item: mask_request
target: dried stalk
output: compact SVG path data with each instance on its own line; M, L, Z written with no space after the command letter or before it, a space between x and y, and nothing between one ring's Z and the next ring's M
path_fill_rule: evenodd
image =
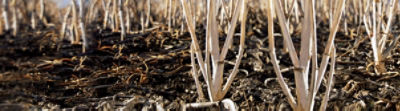
M3 22L4 21L0 20L0 34L1 34L5 33L2 31L4 31L4 27L3 24L2 26Z
M96 6L99 1L100 0L92 0L90 4L88 14L89 12L88 16L89 15L86 20L87 21L90 23L91 22L95 19L95 16L94 15L96 11L95 12L95 8L97 11L97 7Z
M65 34L67 23L68 17L71 11L71 7L68 7L67 11L64 16L61 30L60 32L62 33L60 35L63 40L65 38ZM69 40L72 41L73 41L73 39Z
M43 22L44 20L44 13L45 9L44 0L40 0L40 9L39 20L40 18Z
M197 75L198 71L196 67L194 53L195 49L194 51L193 45L191 45L190 50L191 58L192 72L192 76L195 81L197 92L199 96L199 99L204 99L204 93L203 93L201 85Z
M328 79L328 84L327 82L326 89L327 89L325 93L325 95L321 103L320 111L325 111L328 103L330 92L332 88L334 80L333 82L333 76L335 72L335 61L336 61L335 57L336 53L336 49L333 49L333 53L330 54L331 61L329 62L331 62L330 65L330 71Z
M377 27L376 23L377 19L376 8L376 2L378 1L374 0L374 2L372 2L372 8L373 6L372 11L373 9L372 14L373 14L372 17L372 37L370 38L371 44L372 50L373 48L374 63L376 67L375 68L377 72L378 73L382 73L383 69L380 68L384 68L384 66L381 62L382 58L381 59L381 54L382 53L378 52L377 40L378 42ZM379 3L380 5L380 0ZM382 70L379 70L380 69Z
M324 51L322 59L321 64L318 70L317 80L313 87L311 92L312 92L310 100L314 100L316 94L321 84L322 79L324 76L327 66L329 59L329 54L332 53L334 41L334 39L336 35L340 21L341 15L342 17L342 12L344 9L344 7L346 0L339 0L337 4L336 2L337 7L334 9L336 9L333 13L333 17L332 22L333 20L330 30L329 38L327 42L327 44Z
M186 15L185 17L187 25L188 25L188 29L190 33L192 39L192 43L194 51L196 54L197 61L199 65L201 73L202 73L205 81L207 85L208 86L212 83L208 82L211 81L208 75L205 70L205 65L203 59L203 57L201 51L199 47L198 41L195 32L195 26L191 23L194 23L191 21L193 21L191 17L192 16L192 12L190 8L188 8L186 0L181 0L182 4L183 10L184 15ZM211 92L210 88L211 87L207 87L208 91L209 98L213 99L212 98L213 92ZM211 101L213 101L212 99Z
M105 12L104 16L105 14L103 24L103 29L106 29L107 27L108 22L110 17L109 18L109 13L111 2L113 0L108 0L108 1L105 7Z
M73 30L75 29L74 26L75 25L70 25L69 28L69 32L70 30L69 35L70 33L69 39L71 44L72 44L76 41L75 40L77 34L74 34L77 32Z
M117 0L112 0L113 2L113 7L111 17L112 15L111 19L112 23L112 31L115 32L119 32L119 26L118 7Z
M214 106L218 106L218 102L206 102L202 103L193 103L187 104L183 107L183 111L186 111L186 109L191 108L204 108Z
M121 30L121 34L120 41L124 41L124 39L126 35L124 23L123 18L124 14L123 16L122 4L122 0L118 0L118 6L119 4L118 12L120 23ZM119 55L123 55L122 54L121 52L124 46L122 43L119 47Z
M228 99L225 99L220 102L210 102L196 103L192 103L184 105L183 109L181 110L185 111L190 108L190 109L194 109L205 108L215 106L219 106L223 109L231 111L238 111L238 109L234 102L232 100Z
M8 0L3 0L2 3L3 7L2 5L3 9L2 7L3 11L3 15L2 13L3 17L5 27L5 30L8 31L10 29L8 17L8 8L9 10Z
M239 48L239 52L237 56L237 57L233 70L228 78L228 80L226 84L224 86L222 90L222 95L225 95L228 91L234 78L235 78L238 72L239 65L243 56L244 50L246 29L247 13L247 8L243 5L242 13L241 26L241 32ZM243 2L246 3L246 0Z
M306 111L313 110L315 94L316 94L321 83L322 78L325 73L327 63L332 54L334 39L337 31L344 6L345 0L339 0L335 2L336 6L333 8L331 17L332 23L330 30L329 38L326 45L322 61L321 61L320 65L322 66L318 69L317 52L316 24L315 17L316 17L315 10L315 1L313 0L303 1L302 5L304 9L304 17L302 22L301 43L300 57L298 58L291 39L290 34L288 30L288 26L282 5L281 0L275 0L274 3L270 0L268 11L269 19L268 17L269 39L270 55L277 77L279 83L283 90L284 94L288 97L288 101L291 106L294 110L308 110ZM284 81L279 66L278 61L276 58L274 42L273 31L273 9L272 3L275 6L276 12L284 39L285 43L287 44L290 57L294 66L295 79L297 98L297 103L293 98L287 85ZM311 86L309 89L308 81L310 62L312 62L311 81ZM334 70L334 66L335 65L331 64L331 70ZM334 59L332 59L330 63L334 63ZM328 95L330 93L325 93Z
M387 4L387 7L382 9L382 1L376 0L372 1L372 19L370 19L369 10L370 7L368 3L366 7L365 6L365 11L363 17L363 22L366 29L366 31L370 37L371 45L373 52L374 59L374 63L373 63L375 67L374 69L375 73L379 74L386 73L386 69L385 66L384 61L388 56L391 51L394 47L397 42L397 38L391 43L387 49L386 46L387 36L390 30L393 14L397 10L398 4L398 0L392 0L388 5L385 0L383 4ZM386 12L388 18L387 21L386 26L384 23L383 14L381 13L385 13ZM382 28L383 32L380 32Z
M126 24L126 32L130 34L131 32L131 22L130 24L131 12L130 14L131 10L129 10L128 2L129 1L125 2L124 6L125 8L126 13L127 11L127 16L125 16L126 22L125 26Z
M274 7L273 2L274 1L270 0L266 3L268 3L267 13L268 17L268 29L269 47L270 51L269 53L274 69L278 81L284 93L287 97L289 103L293 109L297 106L297 105L286 82L284 82L284 79L282 75L278 61L275 53L275 49L274 36L273 23Z
M397 12L398 5L399 0L395 0L391 1L393 3L391 4L390 5L388 19L386 27L384 30L383 36L381 40L380 48L379 48L383 55L382 56L383 59L386 59L390 53L390 49L391 51L397 43L398 39L397 38L399 37L397 37L393 40L392 44L388 45L390 46L384 50L384 48L386 45L387 36L389 32L391 24L391 23L393 16L393 12L394 14L396 10Z
M171 18L172 14L172 1L174 0L169 0L168 5L169 3L168 7L169 5L168 10L168 32L172 32L171 26L172 20L172 16Z
M77 10L80 7L77 7L77 4L75 0L71 0L72 2L72 25L71 23L72 27L72 31L73 30L75 35L73 36L75 37L74 40L76 41L71 41L71 44L75 44L79 43L80 39L80 37L78 29L78 23L79 25L78 21L79 23L78 18L79 16Z
M122 4L122 0L118 0L118 4L119 6L118 11L120 22L121 32L121 36L120 40L123 41L126 35L126 33L124 25L124 21L123 17L124 17L123 13Z
M79 0L79 17L80 21L79 19L79 24L81 31L82 39L83 43L82 48L82 52L86 52L86 48L88 48L88 42L86 36L86 30L85 32L86 28L85 30L84 17L85 19L84 14L83 4L82 0Z
M31 25L32 29L36 30L34 29L36 29L36 23L37 25L36 18L35 14L31 14Z
M283 37L287 47L292 62L295 67L295 68L294 72L296 76L295 75L296 80L295 78L296 87L300 87L298 88L296 88L296 92L300 97L302 99L298 99L297 105L295 106L292 105L295 105L294 103L289 103L293 106L292 107L292 108L297 109L298 106L302 106L304 109L305 105L298 105L300 101L304 103L304 98L306 95L307 88L306 90L305 88L304 79L302 75L301 74L302 69L301 68L299 65L299 62L296 51L295 52L294 46L291 39L290 34L288 30L288 24L286 24L286 17L285 19L283 8L281 7L281 3L279 0L275 0L274 4L275 6L276 12L279 22L282 32Z
M210 101L220 101L224 96L229 89L232 81L236 75L237 71L243 52L244 43L245 37L245 21L246 21L245 17L246 13L246 0L237 2L235 11L232 19L230 24L231 24L227 37L221 52L220 53L219 46L219 42L217 30L217 24L216 18L217 10L217 1L208 1L207 27L206 28L206 45L205 43L206 49L206 58L203 62L202 52L199 47L199 46L195 32L195 28L193 18L192 9L188 7L186 0L181 0L184 14L189 31L191 35L192 40L192 44L194 52L196 53L197 61L200 67L200 71L203 75L205 81L207 85L209 96ZM226 84L222 88L223 76L223 72L224 66L223 62L225 58L228 49L232 44L233 35L236 24L239 17L239 12L242 12L242 25L240 45L239 51L234 68L229 77ZM211 72L211 66L213 70Z
M16 0L13 0L11 4L12 10L12 14L13 18L12 16L13 22L12 26L13 30L13 34L12 32L13 36L17 36L18 30L18 22L17 18L18 20L17 15Z
M151 4L151 0L147 0L147 5L146 18L145 27L147 27L148 28L150 20Z
M142 33L145 33L145 26L144 15L145 14L141 13L140 18L141 23L141 27Z

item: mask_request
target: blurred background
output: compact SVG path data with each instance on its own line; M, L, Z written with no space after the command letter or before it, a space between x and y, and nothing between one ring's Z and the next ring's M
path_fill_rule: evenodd
M70 2L69 1L71 0L52 0L57 3L58 7L62 7L62 8L68 5Z

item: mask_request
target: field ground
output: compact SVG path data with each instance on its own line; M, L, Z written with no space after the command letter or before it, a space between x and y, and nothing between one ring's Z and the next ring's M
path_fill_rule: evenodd
M158 105L170 110L179 110L182 103L190 103L203 100L197 100L196 87L190 72L190 45L191 41L189 33L176 31L172 33L165 31L166 27L161 25L144 33L128 34L125 40L121 42L119 33L93 28L87 32L92 42L86 53L81 53L81 44L70 45L68 41L57 41L57 30L44 28L40 31L29 31L21 32L15 37L7 32L0 36L0 110L19 109L52 108L103 109L129 106L134 109L153 108ZM375 75L372 67L367 67L373 60L369 40L362 36L353 36L347 33L347 36L341 28L338 32L335 44L337 50L336 73L334 79L334 88L331 93L331 97L329 101L328 110L361 109L390 110L400 110L400 47L393 50L391 58L386 61L388 73L380 75ZM246 36L245 52L238 75L235 79L231 89L225 97L231 99L242 109L264 110L269 109L290 109L275 77L268 55L267 33L266 18L259 20L255 19L256 13L249 13L248 32ZM290 88L294 91L294 78L288 54L281 50L276 50L282 69L288 69L284 74L285 78L289 83ZM324 46L328 33L327 23L322 22L318 24L319 41L318 46ZM316 105L319 106L322 95L325 90L325 82L317 96ZM225 63L230 64L236 54L229 52ZM122 51L122 55L118 56L118 44L122 44L126 47ZM299 46L300 36L295 31L293 39ZM204 36L204 29L198 28L199 37ZM282 43L282 38L277 36L277 43ZM230 69L233 65L227 65L225 69ZM324 50L319 48L319 54ZM280 30L276 27L276 33Z

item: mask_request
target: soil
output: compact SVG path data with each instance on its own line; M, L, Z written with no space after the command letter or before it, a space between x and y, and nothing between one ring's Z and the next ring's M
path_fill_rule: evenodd
M59 39L58 32L54 29L46 27L39 31L26 30L17 36L13 36L8 32L0 36L0 110L66 109L95 110L103 110L127 107L134 109L154 109L158 106L171 110L179 110L184 103L204 102L208 100L198 100L196 89L191 73L190 56L189 48L191 41L188 31L181 32L177 31L167 32L165 26L161 26L143 33L129 33L124 41L120 41L120 33L96 28L92 28L87 33L92 42L86 52L82 53L81 44L71 44L67 41ZM338 32L335 42L337 57L334 81L334 89L332 90L327 110L400 110L400 61L400 47L392 51L392 56L385 61L388 73L379 75L375 74L372 67L366 67L373 61L372 54L368 39L362 40L365 36L353 36L353 34L345 33L342 29ZM266 18L257 18L255 14L250 13L246 40L245 53L240 66L240 70L225 98L230 98L243 110L291 110L276 80L272 65L269 60L268 53ZM329 34L328 28L323 21L318 26L318 40L320 57ZM282 50L282 46L278 46L277 54L281 67L291 69L291 62L287 54ZM294 78L292 69L283 73L294 95ZM324 80L317 96L315 109L317 109L324 94L326 85ZM226 64L235 60L237 47L233 47L228 55ZM294 32L293 38L295 45L300 45L299 33ZM199 37L204 36L205 29L199 26L197 32ZM282 45L282 37L276 37L277 45ZM226 65L226 73L234 66ZM119 55L119 46L124 46ZM276 23L276 33L280 32Z

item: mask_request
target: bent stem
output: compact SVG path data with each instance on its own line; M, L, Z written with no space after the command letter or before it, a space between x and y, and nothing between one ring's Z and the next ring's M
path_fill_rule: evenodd
M321 111L325 111L328 103L330 92L332 88L333 80L333 76L335 72L335 64L336 58L335 60L336 53L336 49L333 49L333 53L330 54L331 61L329 62L331 62L330 65L330 71L326 87L327 87L327 89L325 93L325 95L321 103L320 110Z
M237 73L241 58L242 58L244 50L245 32L246 16L246 0L236 2L236 6L235 11L232 18L227 36L221 51L220 52L217 20L217 12L219 5L218 1L207 1L208 7L206 32L205 53L205 59L203 59L202 52L199 47L199 44L195 33L194 18L192 13L192 9L188 7L186 0L181 0L182 5L185 18L192 40L192 46L197 58L197 62L200 67L200 70L207 85L209 97L210 101L220 101L225 95L229 89L231 84ZM242 12L241 36L239 50L234 68L233 69L228 78L227 82L223 86L224 61L229 47L232 45L234 32L240 13Z
M304 8L304 17L302 21L301 41L301 45L300 56L298 57L289 33L288 23L284 14L283 8L280 0L275 0L273 3L269 0L268 16L268 30L270 54L272 62L279 83L284 93L288 98L288 102L294 110L313 110L314 100L316 94L320 86L322 79L324 76L329 58L332 53L334 40L337 31L344 6L345 0L341 0L335 1L333 10L332 11L330 30L329 38L326 46L324 52L323 58L320 64L321 67L318 68L317 53L317 40L315 15L315 1L313 0L304 1L302 5ZM284 39L284 43L286 43L289 52L290 58L294 66L295 82L296 86L297 102L294 99L290 92L290 90L287 85L284 81L281 72L278 61L276 58L274 42L273 31L273 8L272 4L276 5L275 10ZM312 63L311 79L310 86L308 83L309 69L311 61ZM334 66L333 65L331 69L334 70ZM334 62L334 58L330 61Z
M196 87L199 97L199 99L203 99L204 97L204 93L203 93L201 85L197 75L198 71L196 67L194 54L195 50L194 51L193 45L191 45L190 50L191 59L192 71L192 76L195 81Z
M276 76L281 88L283 89L283 93L287 96L288 101L291 107L294 109L297 105L292 95L288 86L284 81L277 58L275 52L274 34L272 33L274 32L273 27L273 18L274 8L273 1L271 0L269 0L268 5L267 11L268 19L268 31L269 47L270 51L269 53L274 69Z

